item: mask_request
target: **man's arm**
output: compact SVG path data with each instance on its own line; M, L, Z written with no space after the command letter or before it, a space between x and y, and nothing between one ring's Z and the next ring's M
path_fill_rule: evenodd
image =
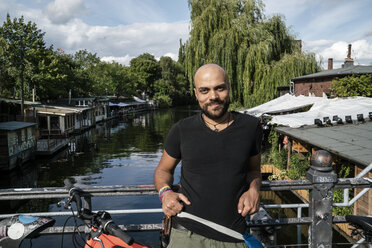
M180 160L172 157L164 150L162 157L155 171L154 178L154 182L156 190L158 191L165 186L172 186L174 178L174 171L176 167ZM190 203L186 196L182 194L169 191L164 194L161 199L162 203L162 208L165 215L170 216L176 215L178 213L182 210L183 206L182 202L189 205Z
M250 157L249 162L248 174L247 179L249 186L249 190L242 194L239 200L238 207L238 211L244 218L248 214L252 214L258 211L260 206L259 207L260 201L260 189L262 180L261 169L261 153L257 154L257 155Z

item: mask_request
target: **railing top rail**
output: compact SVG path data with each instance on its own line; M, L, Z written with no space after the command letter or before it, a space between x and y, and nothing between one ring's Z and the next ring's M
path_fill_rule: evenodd
M47 187L45 188L20 188L0 189L0 200L9 200L32 199L59 198L63 198L68 196L68 191L62 187ZM153 185L148 185L126 186L122 185L102 186L95 186L79 185L86 195L95 196L115 196L138 195L155 195L157 193ZM312 189L313 186L309 180L280 180L276 181L263 181L261 189L263 191L268 191L272 190L276 191L291 190L297 190L301 189L305 190ZM335 188L371 188L372 184L372 178L349 178L345 179L338 179Z

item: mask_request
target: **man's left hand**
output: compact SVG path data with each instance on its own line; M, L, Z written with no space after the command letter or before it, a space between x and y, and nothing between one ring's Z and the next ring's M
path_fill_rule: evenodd
M250 188L249 190L242 194L242 195L239 200L238 205L238 213L239 213L244 217L248 214L252 214L258 211L260 207L260 195L259 190L258 190L254 188Z

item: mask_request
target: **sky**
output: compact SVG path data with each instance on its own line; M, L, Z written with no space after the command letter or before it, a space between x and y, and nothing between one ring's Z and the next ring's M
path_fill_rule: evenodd
M184 42L188 39L190 30L190 11L187 0L0 0L0 24L4 22L7 12L12 18L24 16L25 20L34 22L45 34L44 38L48 46L53 44L55 49L60 48L66 53L72 54L81 49L86 49L90 52L95 53L104 61L116 61L127 66L131 59L145 52L152 54L157 58L164 56L169 56L177 60L180 38ZM263 0L265 7L265 15L269 18L274 15L282 15L292 34L303 41L303 51L315 53L318 60L326 69L328 57L334 59L334 68L340 68L346 57L348 44L352 44L352 56L355 65L372 65L372 0Z

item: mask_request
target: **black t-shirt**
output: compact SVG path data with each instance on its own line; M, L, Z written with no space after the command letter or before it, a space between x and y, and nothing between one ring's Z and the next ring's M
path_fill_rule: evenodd
M252 116L234 112L235 120L230 126L219 132L214 132L205 125L200 113L177 122L171 129L166 140L165 150L173 158L181 159L182 163L181 171L180 192L187 196L191 203L188 207L185 203L183 211L187 212L237 231L243 234L246 229L245 219L237 212L237 205L240 197L248 188L247 179L247 170L249 157L259 154L261 149L262 130L258 119ZM204 225L189 219L176 217L174 220L188 229L196 233L212 239L229 242L237 242L238 240L222 234Z

